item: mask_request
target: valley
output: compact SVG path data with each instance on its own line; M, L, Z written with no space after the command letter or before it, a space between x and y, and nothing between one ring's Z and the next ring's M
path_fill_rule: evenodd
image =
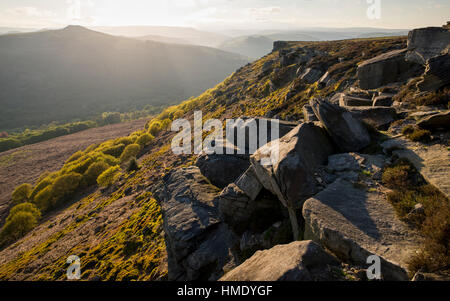
M34 183L44 171L52 172L58 170L72 154L89 146L95 144L119 137L125 136L144 127L146 120L138 120L134 121L85 130L77 133L22 147L5 152L0 153L0 222L2 225L10 206L10 197L14 187L25 182Z

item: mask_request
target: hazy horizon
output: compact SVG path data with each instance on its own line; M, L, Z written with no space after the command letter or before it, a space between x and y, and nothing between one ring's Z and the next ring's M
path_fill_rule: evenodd
M443 0L424 1L414 0L410 1L404 0L393 1L381 0L255 0L175 0L157 1L119 0L115 1L99 0L33 0L4 0L0 5L0 27L29 29L60 28L70 25L80 25L88 27L109 26L152 26L189 27L210 32L255 32L267 30L295 30L321 28L359 28L408 29L429 26L440 26L449 21L450 11L450 2Z

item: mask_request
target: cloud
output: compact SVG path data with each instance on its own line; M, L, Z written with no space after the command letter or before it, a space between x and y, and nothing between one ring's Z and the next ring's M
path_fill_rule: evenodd
M53 21L57 15L54 11L46 9L41 9L37 7L33 6L19 6L6 9L0 11L0 26L23 27L41 27L53 25Z
M251 8L250 11L254 14L265 15L269 15L279 13L281 12L281 8L276 6L270 6L272 7L255 8Z
M55 16L55 13L49 10L41 9L38 8L33 6L25 6L21 7L18 7L7 9L3 12L6 14L12 17L30 17L45 18L49 18Z
M277 6L269 6L271 7L251 8L248 10L249 14L252 18L257 20L260 21L266 21L271 19L274 15L279 14L282 12L281 8Z

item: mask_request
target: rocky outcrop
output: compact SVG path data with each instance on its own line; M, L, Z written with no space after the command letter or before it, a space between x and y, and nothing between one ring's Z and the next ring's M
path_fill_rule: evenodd
M230 132L234 133L233 138L234 141L227 140L224 144L236 146L237 151L239 148L238 138L243 140L245 149L241 149L240 152L249 155L251 154L266 143L279 138L287 134L298 125L296 123L278 120L274 120L265 118L254 118L244 117L240 119L243 122L236 122L232 125L227 125L227 134L228 132L228 126ZM277 122L279 129L279 137L272 137L272 121ZM257 137L251 136L250 138L250 129L255 128L258 134L255 136ZM256 141L256 148L250 151L250 144L251 140ZM265 132L267 138L266 141L260 141L261 133Z
M274 52L282 49L287 47L289 44L288 42L284 41L274 41L273 46L273 48L272 52Z
M408 274L406 260L419 248L421 240L419 235L398 219L393 208L387 201L382 193L357 187L346 180L339 179L314 197L306 201L303 208L303 216L305 220L305 238L314 240L332 252L342 260L353 262L357 264L366 265L367 258L371 255L376 255L380 257L382 278L386 280L408 280Z
M229 185L219 194L219 208L222 218L238 233L243 233L246 229L263 230L267 223L271 224L282 216L279 202L271 195L261 193L263 187L258 180L256 174L251 166L241 177L237 179L235 183ZM271 212L272 217L268 218L263 218L266 216L265 212Z
M330 97L328 101L332 104L339 105L340 103L341 98L345 97L346 94L344 93L338 93L334 94L334 95Z
M310 61L313 57L318 55L322 55L323 53L314 49L307 47L299 47L292 49L280 49L279 54L280 62L282 67L292 66L295 67L294 65L302 65ZM303 69L299 68L297 70L297 77L300 73L298 71Z
M309 102L317 117L328 132L338 147L344 152L358 151L364 148L370 144L371 139L367 129L362 122L357 119L347 110L341 107L332 104L326 101L322 101L317 99L313 99Z
M317 184L314 174L315 169L321 164L325 164L329 155L333 152L333 148L326 135L323 129L311 123L305 123L298 126L288 134L274 143L274 141L261 148L251 157L251 162L259 180L264 187L278 197L281 203L288 208L295 238L296 240L298 236L297 221L295 210L301 208L304 201L307 198L317 193ZM276 159L272 157L272 165L266 165L265 161L274 152L278 154Z
M328 164L326 168L328 172L338 175L339 177L344 176L344 178L348 179L353 177L356 180L358 180L358 174L364 171L369 172L374 179L381 179L382 171L386 164L385 158L381 155L372 155L353 153L343 153L339 154L333 155L328 158ZM356 173L356 177L346 175L349 173Z
M161 184L154 189L153 193L161 206L166 245L168 256L168 276L170 280L190 281L195 280L215 280L223 275L225 266L232 268L235 261L231 251L232 247L235 242L236 237L220 219L217 207L217 195L219 191L204 178L197 167L189 167L176 169L166 176Z
M342 94L340 99L339 101L339 105L342 106L372 106L373 102L371 99L364 98L352 96L344 94Z
M385 130L389 127L391 123L395 121L397 117L397 113L395 109L391 107L349 107L345 108L353 115L353 117L377 129Z
M286 245L278 245L269 250L263 251L259 251L241 265L224 276L219 280L224 281L328 281L336 279L333 273L333 267L335 271L340 271L339 262L319 245L311 241L299 241Z
M418 121L417 125L422 128L430 129L431 130L442 129L449 130L450 128L450 109L449 111L441 112L442 113L433 114L430 116L425 117Z
M436 27L430 27L426 28L416 29L409 32L408 39L408 51L406 55L406 59L411 62L424 65L426 64L427 60L431 58L441 54L446 48L450 43L450 30L448 29Z
M316 117L314 112L311 106L307 105L304 105L302 109L303 113L304 121L307 122L311 122L318 121L317 117Z
M219 196L219 209L221 214L221 218L232 228L235 233L241 234L250 229L254 231L262 231L271 224L282 218L281 206L277 199L269 194L264 194L253 200L246 195L247 194L234 184L231 184L225 188Z
M413 62L407 62L405 59L406 49L401 50L397 50L386 53L372 59L362 62L358 67L357 72L357 76L359 83L359 87L363 89L374 89L390 83L403 81L414 76L423 73L423 67Z
M220 188L225 188L228 184L232 183L246 171L250 164L248 160L242 157L231 155L226 155L212 154L210 155L204 154L199 156L196 162L196 166L200 169L201 173L214 185Z
M261 191L263 187L261 183L259 182L256 174L253 167L249 167L244 174L241 175L235 182L236 186L240 188L251 200L255 200Z
M308 84L312 84L316 82L321 78L324 73L322 70L312 68L308 68L300 75L300 79L306 83Z
M288 134L277 141L278 145L274 143L270 143L258 150L251 158L251 162L258 178L265 188L275 194L286 207L296 209L301 208L303 201L308 197L317 192L316 183L313 176L314 169L321 164L326 163L328 156L333 152L333 148L323 130L312 123L305 123L298 126ZM278 146L278 159L271 165L266 165L261 162L269 154L275 152Z
M421 91L425 91L434 92L446 86L450 85L450 54L446 54L444 55L440 55L429 59L426 64L426 69L424 74L422 77L422 81L417 84L418 89Z
M219 208L222 215L225 221L229 224L233 226L234 225L238 227L237 232L242 231L247 225L247 223L251 218L252 213L255 211L257 203L253 201L240 189L234 184L230 184L222 191L219 197Z
M394 94L388 94L382 93L379 95L374 97L373 100L373 106L376 107L382 106L384 107L388 107L392 106Z
M373 90L365 90L358 87L350 87L346 93L344 94L354 97L356 97L368 99L372 99L377 92Z
M274 63L275 65L275 60L270 60L266 62L265 62L262 67L261 71L261 75L264 76L271 72L273 68Z
M327 71L319 80L318 82L318 86L320 89L324 89L323 88L331 85L335 83L336 82L332 79L332 75L331 73Z

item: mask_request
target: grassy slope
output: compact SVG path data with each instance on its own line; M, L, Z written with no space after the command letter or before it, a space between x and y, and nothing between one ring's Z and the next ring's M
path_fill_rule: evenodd
M135 279L146 280L165 279L166 272L164 240L161 236L161 218L158 207L148 190L171 169L179 166L193 164L195 157L174 157L170 150L170 143L173 133L162 131L148 149L148 153L140 159L142 169L136 173L127 174L111 188L106 190L98 190L78 201L74 200L65 208L49 214L41 225L16 243L0 252L0 279L65 279L66 259L69 255L78 254L82 262L83 279L88 279L95 276L104 280L125 280ZM399 38L354 40L331 42L290 43L289 47L309 46L329 53L329 55L314 59L309 63L307 67L321 66L327 68L331 67L333 78L337 83L320 91L316 85L303 85L295 80L296 66L279 67L277 72L260 77L261 68L266 61L278 58L278 52L272 53L250 65L243 67L217 86L199 96L163 112L159 118L163 119L177 114L191 119L194 110L202 110L205 119L210 118L223 119L244 116L262 116L273 110L283 119L297 120L301 118L303 105L312 97L324 97L343 90L354 83L357 63L393 49L406 47L406 38ZM109 210L113 212L123 210L131 217L92 233L98 225L87 226L93 218ZM123 208L113 208L114 204L120 203L126 195L127 190L135 202L124 203ZM293 86L298 87L298 93L286 100L287 94ZM68 243L75 237L79 243L72 245ZM234 98L235 102L231 104L226 102ZM61 222L56 226L52 226L56 220ZM83 208L91 206L92 210L88 211ZM346 59L339 63L339 58Z

